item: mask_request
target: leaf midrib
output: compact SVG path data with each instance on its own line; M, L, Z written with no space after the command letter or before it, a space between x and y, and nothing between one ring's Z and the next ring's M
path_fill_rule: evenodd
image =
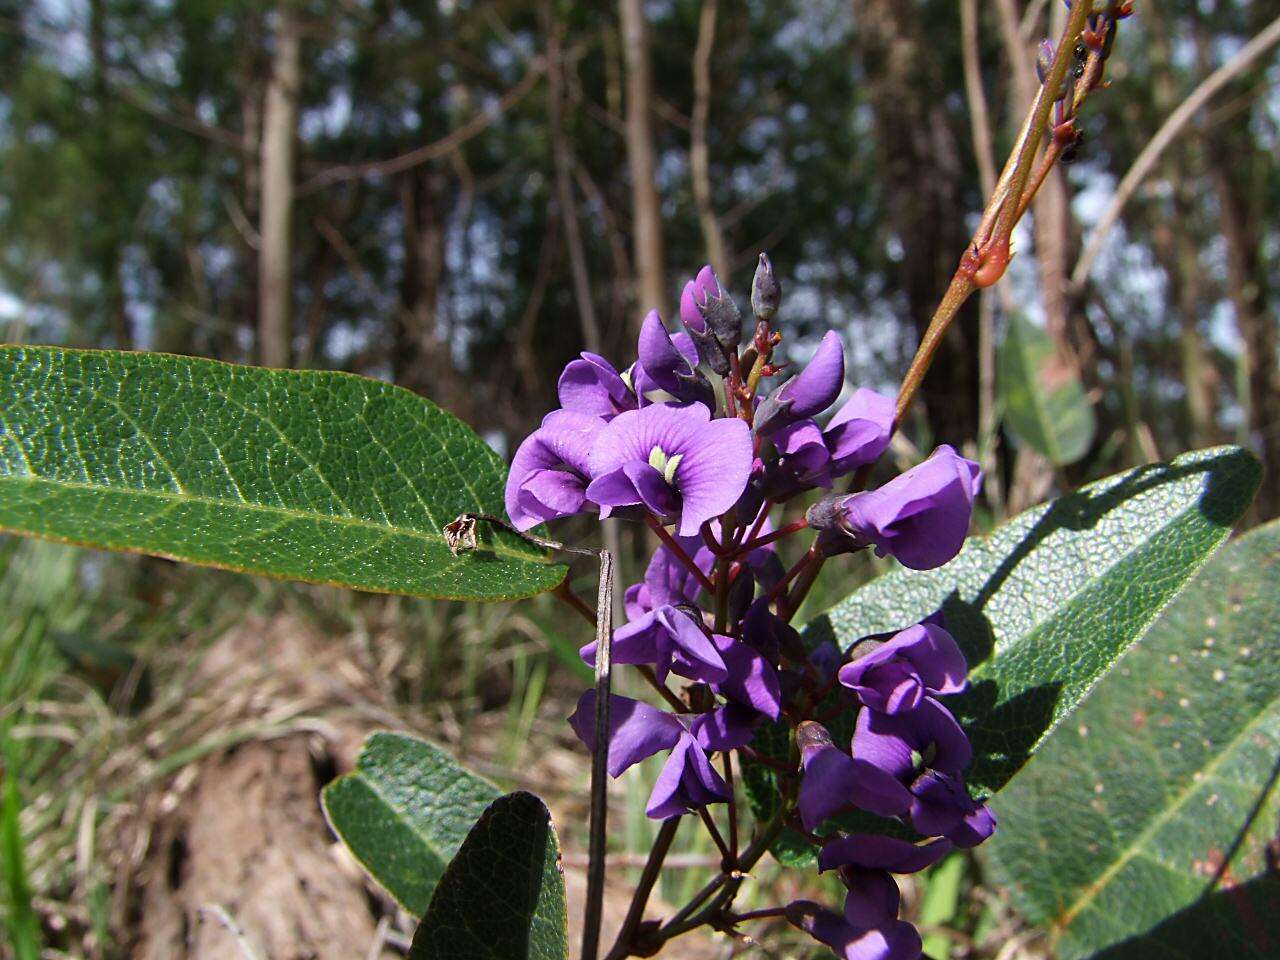
M1209 762L1191 773L1202 773L1202 778L1198 781L1193 775L1174 800L1163 809L1124 849L1119 857L1091 883L1086 887L1083 895L1076 900L1052 922L1055 942L1063 936L1072 922L1087 909L1123 868L1145 848L1147 844L1191 798L1199 790L1214 776L1218 768L1234 756L1238 747L1280 703L1280 696L1276 696L1263 705L1230 741L1225 748L1214 753Z
M203 505L231 511L249 511L315 523L332 523L375 532L384 536L402 536L448 547L444 535L429 531L373 521L358 517L302 511L292 508L239 500L233 501L202 495L63 480L53 480L38 476L25 477L8 475L0 477L0 484L24 484L99 493L106 492L133 497L154 499L178 503ZM498 541L475 548L480 552L490 552L508 559L543 565L537 557L511 549Z

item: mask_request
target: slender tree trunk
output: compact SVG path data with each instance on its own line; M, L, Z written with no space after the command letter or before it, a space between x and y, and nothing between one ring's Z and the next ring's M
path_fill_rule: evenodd
M563 128L563 62L560 23L554 19L551 2L543 2L542 10L547 36L548 80L548 116L559 211L563 228L584 345L592 352L602 352L602 339L591 294L591 286L572 183L572 162Z
M888 215L903 248L898 282L906 297L912 350L942 296L969 241L965 218L971 207L964 194L965 177L960 140L945 109L949 94L937 72L936 55L926 40L915 6L891 0L853 0L857 40L863 52L879 155L889 198ZM976 436L978 429L978 351L976 342L977 298L970 299L949 331L920 393L936 436L941 441L958 443Z
M259 359L265 366L284 367L290 363L291 251L291 226L294 188L294 160L300 76L299 57L300 38L294 11L287 0L278 7L272 70L267 89L263 121L260 174L261 179L258 326Z
M710 113L711 91L710 64L714 45L718 0L704 0L701 11L699 30L693 62L694 101L691 117L691 138L690 161L692 187L708 259L723 283L729 284L731 267L722 231L714 209L709 166L708 128Z
M1190 445L1198 447L1214 442L1217 374L1207 356L1199 324L1203 301L1203 271L1196 243L1190 232L1196 206L1189 181L1192 177L1188 143L1180 149L1167 151L1161 165L1172 198L1171 209L1158 211L1152 227L1153 249L1168 279L1173 303L1180 325L1179 337L1181 372L1186 395ZM1145 12L1149 15L1147 47L1151 65L1154 106L1161 117L1171 114L1178 104L1178 92L1172 68L1172 52L1167 21L1163 10L1157 5Z
M642 0L620 0L620 6L626 80L626 136L628 163L631 176L637 293L640 309L634 312L637 332L645 312L656 307L665 315L669 314L666 286L660 203L656 181L656 159L652 125L653 84L647 25Z
M1247 421L1266 468L1254 508L1259 521L1280 515L1280 323L1272 313L1267 269L1263 259L1259 226L1258 192L1250 177L1260 160L1251 128L1252 111L1247 111L1228 124L1220 125L1213 135L1205 138L1205 148L1218 203L1220 225L1226 251L1227 294L1235 312L1248 394L1241 398L1247 407ZM1196 38L1201 72L1207 74L1210 62L1209 27L1198 17Z

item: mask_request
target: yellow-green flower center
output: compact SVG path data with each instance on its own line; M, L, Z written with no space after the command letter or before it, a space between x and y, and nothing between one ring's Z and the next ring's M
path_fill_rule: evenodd
M679 454L670 457L659 447L655 445L651 450L648 460L649 465L662 474L667 484L672 484L678 467L683 455Z

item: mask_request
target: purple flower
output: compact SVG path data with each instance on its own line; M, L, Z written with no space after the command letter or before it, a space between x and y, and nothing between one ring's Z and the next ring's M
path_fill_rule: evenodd
M801 373L791 378L776 390L757 407L754 420L755 431L763 435L769 435L787 425L822 412L839 396L844 384L844 356L842 344L837 334L833 330L825 335L813 357Z
M658 607L669 605L695 604L702 587L693 572L665 546L659 546L651 558L642 582L628 587L624 594L624 607L629 620L635 620ZM704 547L705 561L701 555L695 557L695 563L704 574L709 572L714 564L714 555ZM700 538L677 538L688 553L691 546L696 550L702 543Z
M689 608L664 605L647 612L615 631L611 647L612 661L621 664L654 664L659 679L664 680L670 671L688 678L713 683L729 680L730 673L716 645ZM594 641L580 649L580 654L588 664L594 665L597 645Z
M702 734L701 728L708 722L701 717L689 719L690 726L686 727L685 720L629 698L611 695L607 765L610 776L617 777L629 767L665 749L672 750L650 795L646 810L648 817L664 820L712 802L725 802L731 797L728 787L712 766L699 739L699 733L709 742L717 742L715 733ZM583 694L569 722L581 741L592 751L595 745L595 690ZM741 732L730 722L720 724L731 732L730 743L741 738Z
M881 874L874 886L869 883L857 890L849 890L843 916L811 901L795 901L787 906L786 915L790 923L832 949L843 960L916 960L921 956L922 944L919 934L911 924L897 919L898 897L896 884L888 874ZM885 909L892 900L892 915L884 916Z
M597 436L605 423L598 417L567 410L553 411L545 417L540 428L524 440L516 452L508 476L505 493L506 510L517 530L525 531L545 521L580 513L586 505L585 493L589 478L589 456Z
M905 566L918 570L931 569L947 563L960 551L969 527L973 502L982 482L979 465L958 455L952 447L943 444L923 462L875 490L823 500L809 509L810 526L819 531L821 546L829 555L874 545L879 556L893 555Z
M915 710L894 714L881 713L872 709L861 709L856 724L852 744L853 757L869 763L906 784L913 778L915 770L914 754L927 758L928 767L948 773L960 773L972 760L972 748L966 735L951 713L939 702L926 696Z
M971 848L985 841L995 831L996 819L985 803L979 803L971 798L961 777L928 770L918 778L911 788L914 797L910 813L913 826L923 834L945 836L958 847Z
M894 400L866 388L859 388L837 412L823 430L823 437L830 456L830 469L832 476L839 477L867 464L875 462L888 447L896 414L896 404Z
M668 333L658 312L654 310L649 312L642 326L638 346L639 362L636 375L636 389L642 396L655 388L662 390L679 402L700 402L712 410L715 406L715 395L710 383L698 370L696 349L688 336L674 338ZM680 347L688 345L688 352Z
M592 481L585 492L588 499L600 505L602 517L607 517L615 508L641 505L660 518L678 518L678 533L683 536L694 536L703 523L724 513L733 506L746 487L752 465L752 440L748 426L739 419L711 419L710 410L701 404L680 407L658 404L620 414L601 429L588 457Z
M830 817L854 807L883 816L904 815L910 807L911 795L895 776L862 759L855 759L835 746L827 729L814 721L804 721L796 730L797 741L800 746L803 775L797 803L805 830L813 831Z
M750 708L775 720L780 716L782 699L777 670L763 655L747 643L723 635L713 634L712 640L721 655L727 671L727 677L713 685L715 692L733 702Z
M692 339L700 359L722 377L729 372L729 362L721 339L717 339L717 327L722 328L731 321L731 315L736 313L736 308L721 286L712 268L707 264L698 273L695 279L684 286L680 302L681 320Z
M927 622L907 628L873 650L841 668L839 682L855 691L864 705L877 712L895 714L916 709L926 694L937 696L959 693L966 688L967 664L952 636L940 626Z
M853 868L902 874L916 873L934 864L953 848L951 841L941 838L919 845L900 839L879 834L853 833L827 843L819 853L819 872L840 868Z
M637 396L623 377L606 358L584 351L579 358L570 362L560 376L557 387L559 399L563 408L609 420L621 412L637 409L638 403Z
M832 482L831 457L821 429L813 419L807 418L777 429L772 439L779 454L779 460L767 469L764 482L764 492L772 501L781 502L805 490L820 486L829 488Z

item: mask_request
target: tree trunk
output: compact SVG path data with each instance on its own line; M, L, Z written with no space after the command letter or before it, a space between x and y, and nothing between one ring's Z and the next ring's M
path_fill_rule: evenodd
M714 43L716 19L718 11L718 0L704 0L700 16L700 25L693 63L694 102L691 118L691 136L690 163L692 187L708 259L723 283L729 284L731 267L721 228L715 213L712 196L707 135L710 111L711 91L710 64Z
M905 295L913 343L923 333L969 242L965 219L969 211L963 191L965 180L960 142L945 108L949 95L937 73L936 54L931 50L914 7L891 0L853 0L857 39L863 53L879 153L889 200L889 221L903 248L898 281ZM971 298L954 321L922 386L921 396L938 440L957 443L976 437L978 426L977 298Z
M633 237L637 278L636 290L640 309L634 312L637 333L647 310L657 308L665 315L669 314L666 286L660 203L656 182L656 161L652 125L653 84L647 27L642 0L620 0L622 32L626 78L626 145L631 178L633 210Z
M287 367L290 361L291 249L291 226L294 186L294 158L300 76L299 59L300 39L294 11L287 1L278 7L273 63L265 101L260 171L261 178L258 323L259 331L259 360L267 367Z
M1280 325L1270 311L1267 269L1262 255L1258 208L1259 193L1251 179L1260 158L1251 128L1252 111L1247 111L1228 123L1221 124L1204 141L1217 199L1221 229L1226 251L1226 287L1235 313L1248 392L1240 399L1247 408L1247 424L1266 466L1261 486L1253 508L1258 520L1267 520L1280 514L1280 365ZM1202 74L1207 72L1210 65L1210 42L1207 24L1198 18L1196 39Z

